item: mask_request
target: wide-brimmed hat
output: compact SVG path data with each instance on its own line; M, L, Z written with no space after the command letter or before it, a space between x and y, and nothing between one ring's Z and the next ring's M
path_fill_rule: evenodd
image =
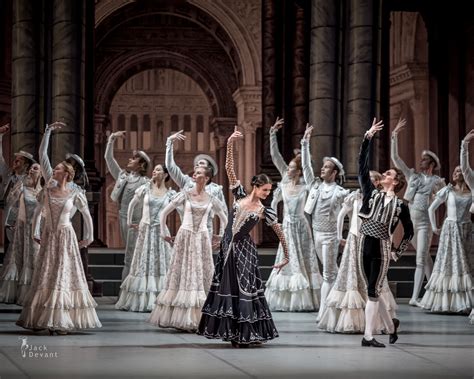
M68 160L71 159L77 162L77 163L84 172L85 170L85 166L84 162L81 157L80 157L76 154L67 153L65 157L67 161Z
M218 172L218 167L216 163L213 158L208 155L204 154L198 154L194 159L194 166L196 166L198 161L202 159L207 160L212 170L212 177L214 177Z
M440 161L437 155L433 152L429 150L423 150L421 154L422 158L425 155L427 155L431 157L434 161L436 165L434 168L435 169L440 169L441 167Z
M345 172L342 164L338 159L334 157L329 157L327 156L323 158L323 162L326 161L330 161L338 168L339 172L339 174L338 175L342 182L343 181L344 181L345 176Z
M32 163L36 163L36 161L33 156L33 155L29 153L22 150L21 150L13 154L16 156L20 156L26 159L31 161Z
M151 160L150 158L144 151L140 150L134 150L133 154L136 155L140 156L142 158L146 161L149 166L151 162Z

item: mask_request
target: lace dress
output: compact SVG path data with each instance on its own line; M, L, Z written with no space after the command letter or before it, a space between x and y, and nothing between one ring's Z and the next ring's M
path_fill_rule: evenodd
M471 248L471 240L472 224L469 210L472 200L471 193L461 194L454 190L451 184L438 192L435 200L430 208L430 216L433 226L436 226L434 211L441 203L446 202L447 208L447 216L442 227L439 239L438 249L432 275L426 286L426 291L421 301L421 307L434 312L468 312L472 307L472 296L471 292L472 280L467 253Z
M265 218L267 224L272 225L278 222L275 211L269 207L264 207L258 212L249 212L241 208L239 200L246 196L244 188L239 184L232 190L236 200L233 205L233 211L229 216L229 221L222 241L213 279L210 291L202 310L202 316L197 333L208 338L219 339L245 344L267 341L278 337L278 333L274 324L271 313L264 295L264 290L259 268L257 247L250 236L250 231L257 225L261 218Z
M153 196L151 183L138 188L132 201L129 206L128 219L128 225L132 224L135 205L143 202L143 211L138 230L138 235L129 273L121 285L120 296L114 308L130 311L145 312L152 311L158 294L163 288L171 257L172 248L164 239L160 238L160 218L161 212L169 203L176 192L169 189L162 197Z
M24 307L16 324L29 329L39 329L46 328L66 331L76 329L94 328L102 327L95 310L96 304L89 291L81 260L77 238L70 221L70 213L78 208L84 218L86 229L86 236L92 236L92 220L88 209L87 200L82 192L72 190L69 195L63 198L57 198L50 195L49 189L44 189L43 197L35 212L34 225L36 235L38 220L43 213L45 223L41 236L41 244L30 288L25 300Z
M33 240L31 232L33 216L37 203L37 190L19 183L19 204L18 215L14 231L13 239L4 261L4 265L0 279L0 302L23 304L30 285L36 256L39 250L39 245Z
M166 236L166 217L173 210L184 205L184 212L182 224L175 238L170 266L167 273L164 288L157 297L156 305L149 318L149 323L162 327L170 327L182 330L194 331L197 327L200 317L200 311L211 283L212 275L214 270L211 241L207 227L207 222L210 212L219 216L221 225L225 224L227 220L224 213L223 204L211 195L205 204L199 204L190 200L188 193L184 191L177 194L162 212L161 219L161 234Z
M359 189L348 195L344 201L342 208L338 217L338 229L339 239L342 239L342 227L345 214L351 214L349 230L335 283L326 300L327 306L322 314L318 327L328 332L345 333L363 333L365 328L365 315L364 310L367 299L367 289L363 274L359 269L359 259L358 248L360 221L358 214L361 204L362 195ZM383 299L392 318L396 318L397 305L388 285L386 278L380 295ZM389 327L383 324L382 318L378 318L375 330L377 334Z
M296 187L294 191L289 189L289 180L283 180L274 194L272 208L276 210L276 206L281 199L284 203L284 213L282 225L284 233L288 245L289 263L279 274L277 269L273 269L266 285L265 295L269 306L272 311L308 311L319 310L319 291L322 280L312 237L310 224L305 216L304 211L308 190L304 182ZM284 257L284 252L280 243L277 253L275 263L281 262Z

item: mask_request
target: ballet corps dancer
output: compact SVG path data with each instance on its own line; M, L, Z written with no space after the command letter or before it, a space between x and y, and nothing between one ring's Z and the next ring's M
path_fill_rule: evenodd
M345 198L350 192L337 184L336 179L342 182L344 177L344 171L343 166L337 158L333 157L324 157L320 177L315 176L312 167L309 146L313 127L308 124L301 142L302 158L302 165L304 180L311 188L305 205L304 211L311 216L314 244L317 255L323 266L323 282L321 288L321 303L318 314L317 322L319 322L326 305L326 299L335 281L338 269L337 264L338 247L339 245L337 237L337 218Z
M440 163L436 154L429 150L424 150L421 155L420 168L420 172L415 172L414 168L409 168L400 157L398 151L398 135L402 130L406 128L406 119L400 119L392 133L391 144L391 158L396 168L401 170L407 181L407 189L404 195L405 200L409 201L410 214L413 222L415 235L411 242L416 250L416 267L414 277L414 284L412 296L409 302L410 305L419 306L418 297L422 287L423 280L425 276L429 281L433 267L433 261L429 252L431 243L432 235L431 224L429 218L428 209L434 196L445 184L444 179L432 173L440 168Z

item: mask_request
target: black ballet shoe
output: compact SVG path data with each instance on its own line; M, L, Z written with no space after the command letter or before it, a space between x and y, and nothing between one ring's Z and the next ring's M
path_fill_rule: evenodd
M53 329L48 329L49 334L50 336L54 336L55 334L55 330Z
M385 348L385 346L384 344L379 342L374 338L373 338L370 340L366 340L365 337L364 337L361 342L361 346L366 347L370 347Z
M400 322L398 319L394 318L395 319L392 319L394 327L394 329L393 333L390 334L389 338L389 342L390 344L394 344L398 339L398 337L397 330L400 324Z

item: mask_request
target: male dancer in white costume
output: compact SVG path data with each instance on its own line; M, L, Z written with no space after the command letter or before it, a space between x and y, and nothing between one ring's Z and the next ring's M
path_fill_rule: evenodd
M326 298L330 291L337 276L338 267L337 266L338 245L337 226L337 217L342 206L344 199L350 191L345 189L336 183L336 178L339 177L342 183L344 172L343 166L337 158L333 157L324 157L320 177L315 177L311 163L309 144L313 127L308 124L301 142L302 152L302 165L304 180L311 187L305 207L304 211L312 217L312 223L313 237L317 255L323 266L323 283L321 287L321 304L318 314L317 323L320 319L326 306Z
M125 279L129 272L135 246L137 234L136 228L129 228L127 224L127 218L128 206L135 194L135 190L150 180L146 175L148 167L150 163L150 159L144 151L139 150L135 150L125 169L122 169L114 157L114 143L116 139L125 137L125 131L118 131L110 135L107 144L105 154L105 158L108 169L112 176L116 181L114 188L111 194L111 199L118 203L119 211L120 230L123 241L126 243L124 263L124 268L122 272L122 281ZM135 207L132 219L132 224L139 224L142 213L142 206L139 205Z
M401 118L392 133L391 146L391 158L396 168L400 169L403 173L408 183L404 197L409 203L410 214L414 227L415 235L411 243L416 248L416 267L415 271L413 292L409 304L415 306L419 305L418 300L419 294L421 290L424 277L429 281L433 267L433 261L429 252L431 243L432 235L431 225L429 220L428 209L432 201L434 196L445 184L444 179L438 176L433 174L433 170L440 170L440 163L437 156L433 151L425 150L421 153L420 172L416 172L413 168L410 169L400 157L398 153L398 133L406 127L406 120Z

